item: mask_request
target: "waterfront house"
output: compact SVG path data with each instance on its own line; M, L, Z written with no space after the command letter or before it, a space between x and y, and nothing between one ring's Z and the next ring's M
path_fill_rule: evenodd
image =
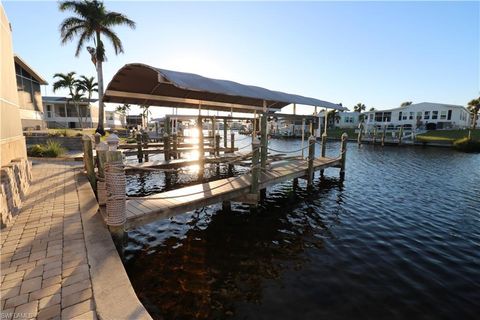
M20 115L22 128L24 130L40 130L46 128L46 123L44 119L44 111L42 103L41 86L49 84L22 59L18 55L14 55L14 60L16 79Z
M105 111L105 120L106 128L111 128L109 129L118 128L122 128L126 127L126 117L124 114L114 111Z
M329 126L336 128L357 128L360 121L360 117L361 113L357 112L343 111L341 112L337 112L334 119L330 119ZM318 114L320 126L323 128L325 121L325 113L322 109Z
M380 110L365 112L365 122L368 127L376 126L380 128L384 126L395 128L402 126L407 129L421 129L425 130L446 129L455 129L468 127L469 121L469 114L466 108L462 106L427 102L423 102L416 104L412 104L405 107L401 107L385 110Z
M82 99L78 104L78 109L70 99L66 97L45 96L43 97L44 111L44 117L47 124L48 128L82 128L92 128L98 125L98 106L92 103L97 102L97 99L91 99L89 102L88 99Z

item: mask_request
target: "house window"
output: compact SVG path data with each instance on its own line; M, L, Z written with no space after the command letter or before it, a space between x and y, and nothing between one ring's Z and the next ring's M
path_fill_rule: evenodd
M402 113L400 110L398 120L401 121L402 119Z
M53 114L52 116L52 112L53 106L52 105L48 105L46 106L47 108L47 118L52 118Z
M452 114L452 110L448 110L447 120L451 120Z
M414 118L414 112L410 112L409 115L409 120L413 120Z
M383 122L391 122L391 112L384 112L383 115Z
M422 118L422 112L417 112L417 120L421 120Z
M438 111L432 111L432 120L434 120L438 119Z
M407 116L405 113L402 117L402 120L407 120Z
M441 111L440 114L440 118L441 120L445 120L447 116L447 112L445 111Z
M373 116L373 114L369 114L369 122L372 122L374 114Z
M430 111L425 111L424 114L424 119L426 120L430 119Z
M376 112L375 115L375 122L382 122L383 117L383 113L381 112Z

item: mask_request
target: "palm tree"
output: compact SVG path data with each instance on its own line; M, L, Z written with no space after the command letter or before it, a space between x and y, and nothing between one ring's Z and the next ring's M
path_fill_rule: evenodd
M474 130L476 129L477 120L478 118L478 114L480 111L480 96L479 98L471 100L472 101L468 102L468 106L467 108L470 113L471 117L471 129Z
M122 105L118 105L116 108L116 112L120 113L124 115L127 115L130 110L130 108L131 108L129 104L124 104Z
M80 127L83 129L84 125L83 124L83 115L80 108L80 104L81 100L85 98L84 94L84 90L81 84L77 79L76 81L74 91L74 92L71 97L72 100L77 111L77 115L79 122Z
M331 128L335 128L335 123L339 121L340 121L341 117L338 110L332 110L327 113L327 122L330 124Z
M98 126L96 131L104 135L104 116L103 93L104 88L103 79L103 70L102 63L106 60L105 49L101 36L105 36L112 44L116 55L124 52L122 43L117 34L113 31L112 27L125 25L135 29L135 22L129 19L127 16L120 13L107 10L102 2L97 0L88 1L88 0L68 0L59 2L59 11L72 11L74 16L66 18L60 25L61 41L64 45L78 36L78 41L75 56L79 56L81 50L87 42L93 41L96 48L88 48L92 56L92 61L96 66L98 83L99 103L99 117Z
M69 92L69 96L66 100L67 104L67 109L68 109L71 97L73 99L75 87L78 81L75 77L76 72L71 71L73 72L66 73L68 74L58 73L54 74L54 78L58 78L58 80L53 83L53 92L55 92L60 89L67 89ZM67 118L67 114L65 114L65 118Z
M376 111L376 108L373 107L369 109L370 112L375 111Z
M362 113L361 112L366 110L366 106L362 103L358 103L354 106L353 110L356 112Z
M81 88L86 94L87 92L88 106L88 110L90 110L90 101L94 92L98 92L98 83L96 82L94 77L87 77L83 75L79 77L81 78L78 82L79 88ZM93 122L92 118L93 119L92 115L90 113L90 118ZM88 117L88 113L84 116Z
M150 106L148 105L141 105L140 107L142 110L142 118L144 119L145 125L148 129L148 115L151 115L151 111L149 110Z
M411 101L407 101L402 103L401 103L400 107L406 107L412 104L412 102Z

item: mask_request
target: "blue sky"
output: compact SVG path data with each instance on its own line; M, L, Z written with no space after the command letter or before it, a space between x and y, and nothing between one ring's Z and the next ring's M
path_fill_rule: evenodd
M104 65L104 77L107 84L118 69L126 63L141 62L168 69L198 73L205 76L227 79L277 90L305 95L333 102L341 102L350 109L358 102L380 109L395 107L404 101L422 102L427 101L464 105L479 94L480 2L220 2L150 2L106 1L107 8L125 13L138 24L136 31L121 27L116 30L124 43L125 54L115 56L111 47L107 47L108 62ZM96 75L86 50L76 59L74 44L61 46L58 29L61 20L70 14L58 12L57 2L34 2L2 1L13 29L14 50L51 83L54 73L74 71L87 75ZM51 95L52 91L48 86L46 94Z

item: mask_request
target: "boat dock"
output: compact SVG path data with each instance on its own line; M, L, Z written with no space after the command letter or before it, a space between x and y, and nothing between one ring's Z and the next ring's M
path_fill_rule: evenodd
M128 230L161 219L165 219L206 206L226 201L234 201L245 202L249 200L245 198L250 192L252 184L252 173L248 173L243 175L190 186L166 192L156 195L149 196L136 199L132 198L126 201L126 219L125 228ZM308 173L308 161L304 160L290 160L274 164L269 167L263 172L260 173L258 189L264 189L278 183L298 178L307 177ZM313 171L323 170L329 167L340 167L341 163L341 158L316 158L313 162Z

